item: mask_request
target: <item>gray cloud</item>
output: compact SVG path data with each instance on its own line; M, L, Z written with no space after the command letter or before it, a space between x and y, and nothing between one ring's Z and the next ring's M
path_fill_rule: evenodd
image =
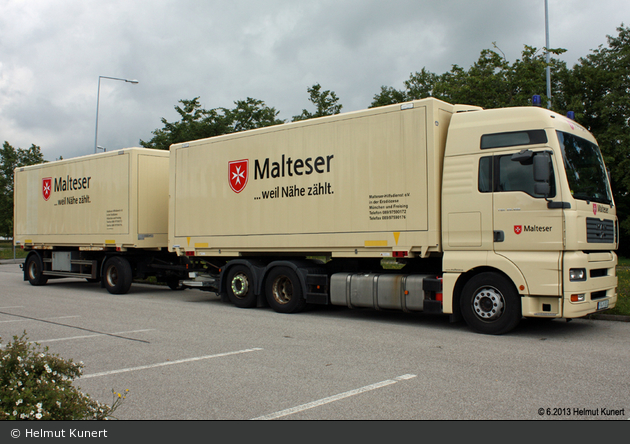
M544 1L528 2L494 0L429 2L425 0L232 0L228 1L158 0L63 0L5 0L0 7L0 139L16 146L40 145L47 160L93 153L98 75L140 80L138 85L103 79L100 92L99 144L111 150L138 145L139 139L150 140L151 131L161 126L160 118L178 119L173 108L179 100L199 96L204 107L231 107L234 101L253 96L278 109L286 120L309 106L306 88L317 82L337 93L346 112L367 107L382 85L400 88L410 73L424 68L440 74L456 64L467 68L478 58L480 51L496 43L511 61L519 57L524 44L544 47ZM626 1L550 0L551 46L569 49L562 59L571 65L605 41L607 33L613 35L630 10Z

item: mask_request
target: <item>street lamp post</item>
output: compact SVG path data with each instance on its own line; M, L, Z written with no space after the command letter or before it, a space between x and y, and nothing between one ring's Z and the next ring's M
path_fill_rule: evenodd
M549 21L548 4L548 0L545 0L544 4L545 6L545 17L546 39L546 64L547 62L546 73L547 95L548 99L547 108L551 110L551 74L549 44Z
M97 97L96 117L95 132L94 153L97 153L98 147L97 143L98 135L98 120L99 112L100 90L100 83L102 78L107 79L117 80L126 82L128 83L137 84L140 82L137 80L133 80L104 76L99 76L98 82Z

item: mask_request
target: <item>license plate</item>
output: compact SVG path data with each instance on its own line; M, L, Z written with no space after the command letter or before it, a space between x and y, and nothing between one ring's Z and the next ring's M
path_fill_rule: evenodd
M602 301L598 302L597 307L598 311L599 310L607 309L609 305L609 301L607 300Z

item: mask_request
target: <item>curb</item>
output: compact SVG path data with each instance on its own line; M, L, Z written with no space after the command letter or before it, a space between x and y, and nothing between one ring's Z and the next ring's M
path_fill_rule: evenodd
M600 320L611 321L626 322L630 322L630 316L617 315L603 314L594 314L588 316L588 319Z
M25 259L21 258L22 259L6 259L0 260L0 264L18 264L23 263Z

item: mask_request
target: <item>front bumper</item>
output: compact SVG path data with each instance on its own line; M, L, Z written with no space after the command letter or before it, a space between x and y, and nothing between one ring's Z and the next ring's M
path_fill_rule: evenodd
M570 318L582 317L599 311L603 311L615 307L617 299L617 278L616 274L617 256L614 251L606 252L587 252L578 251L564 253L563 296L563 318ZM586 272L584 281L570 281L570 269L584 269Z

